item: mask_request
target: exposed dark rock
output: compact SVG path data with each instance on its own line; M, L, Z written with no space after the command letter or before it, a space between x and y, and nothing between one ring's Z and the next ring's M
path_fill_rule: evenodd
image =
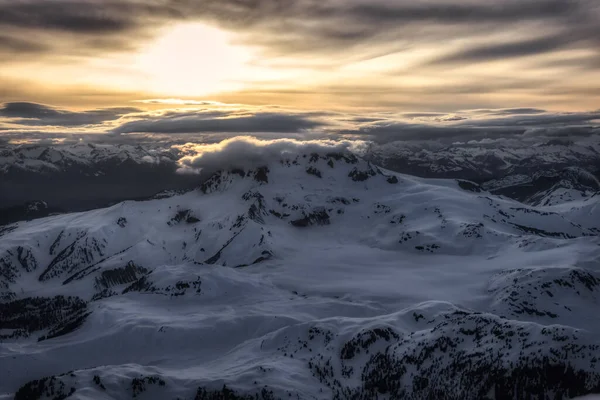
M219 186L223 181L224 180L223 176L222 171L217 171L219 172L214 173L211 177L204 181L200 186L200 190L205 194L206 194L214 190L219 187Z
M198 389L194 400L275 400L272 389L271 391L265 387L259 392L254 394L240 394L224 385L221 390L213 390L201 387Z
M269 171L268 167L264 166L257 168L257 169L254 175L254 179L258 182L264 183L268 183L268 175Z
M56 376L49 377L31 381L22 386L15 394L14 400L39 400L43 399L62 400L66 399L72 396L76 391L75 386L67 390L65 383L57 378Z
M316 379L330 390L332 399L354 399L365 400L385 397L392 399L490 399L490 395L497 399L562 399L598 392L600 388L600 374L596 365L599 345L585 343L577 330L556 325L547 327L534 324L525 325L487 314L474 313L457 309L434 317L429 321L420 314L413 313L415 321L428 324L427 329L403 335L390 328L379 328L363 331L341 345L338 351L321 343L314 344L325 351L313 355L309 352L308 366ZM279 349L284 355L293 356L295 339L290 338L289 344ZM306 342L299 338L297 348L301 349ZM317 340L312 335L308 341Z
M393 217L390 221L390 224L402 224L406 217L405 215L401 214L402 215L397 215Z
M181 210L177 212L177 213L168 223L169 226L174 226L182 222L184 222L188 224L193 224L201 221L195 216L194 215L191 210Z
M494 294L493 310L497 313L518 318L526 315L528 319L532 316L552 319L569 314L573 311L563 302L557 302L554 298L578 298L591 304L595 304L600 295L600 277L590 271L580 268L531 268L506 270L494 276L489 291Z
M132 393L132 397L135 398L140 394L146 391L146 385L154 385L165 386L166 382L162 378L155 376L145 376L147 377L134 378L131 383Z
M119 295L119 293L113 290L109 289L105 289L101 291L94 294L90 300L91 301L97 301L106 298Z
M354 181L364 181L370 178L371 177L375 176L378 174L376 172L372 170L360 171L356 168L355 168L347 175Z
M133 292L151 293L161 295L172 297L176 297L185 295L190 290L197 294L201 293L202 280L199 277L192 281L179 281L174 284L163 287L156 286L151 280L149 275L147 275L142 277L128 287L123 290L122 294Z
M221 248L220 250L211 257L205 261L203 262L206 264L214 264L220 259L222 252L243 230L244 229L242 229L231 237Z
M418 231L414 231L412 232L402 232L401 235L399 242L399 243L406 242L420 235L420 232Z
M351 203L350 200L347 199L343 197L334 197L336 198L331 198L327 200L328 203L335 204L340 203L345 205L349 205Z
M39 281L45 281L64 274L65 272L72 273L79 269L84 269L91 264L98 260L98 258L104 257L104 249L107 243L106 239L98 239L94 237L88 237L86 231L80 231L77 235L76 239L62 250L58 254L50 263L46 269L39 275Z
M39 340L48 339L67 334L78 328L85 320L89 314L87 310L87 303L78 297L71 296L67 297L61 296L56 296L51 298L37 297L32 297L16 300L6 303L0 303L0 330L5 329L13 332L6 334L0 335L0 339L28 337L35 332L48 329L48 334Z
M307 174L313 175L319 178L322 178L322 175L320 171L316 168L312 166L311 166L306 169Z
M124 289L122 293L125 294L131 292L141 292L154 291L156 290L152 285L151 281L149 280L147 276L143 276Z
M6 226L0 226L0 237L4 236L4 235L9 233L17 229L17 225L10 225Z
M235 266L234 268L239 268L246 267L250 265L254 265L267 260L271 259L273 255L272 252L268 251L269 250L266 250L262 251L261 256L259 257L251 263L249 264L243 264Z
M94 384L95 384L101 388L102 390L106 390L105 386L104 385L101 380L101 379L98 375L94 375L93 380Z
M230 171L232 174L236 174L242 177L245 177L245 173L244 170L237 168L235 168Z
M55 255L55 253L57 249L60 245L62 239L64 235L64 230L62 230L56 238L53 243L50 247L49 251L50 255Z
M74 331L81 327L91 312L81 314L63 323L62 325L54 327L49 330L47 335L42 336L38 338L38 341L42 341L47 340L61 336L65 335Z
M98 290L107 289L111 287L135 281L149 272L146 268L136 265L132 260L124 267L101 271L101 275L95 278L95 285Z
M391 212L391 207L388 206L380 203L375 203L373 207L374 207L374 213L377 214L387 214Z
M251 204L248 210L248 218L259 223L263 224L264 222L263 216L269 215L267 214L264 197L260 192L253 192L251 191L246 193L242 196L243 200L248 201L253 200L253 204Z
M568 239L573 239L576 237L567 233L559 232L551 232L536 228L522 225L515 223L511 223L514 227L521 231L525 233L531 234L543 237L550 237Z
M422 252L427 252L434 253L435 251L436 250L440 248L440 246L436 244L429 244L431 245L419 246L415 246L415 250L416 249Z
M120 251L105 257L88 266L84 268L79 270L64 280L62 284L65 285L75 280L80 280L89 275L97 271L102 267L98 266L109 258L122 254L129 250L133 246L129 246Z
M331 152L326 154L326 157L337 161L344 160L346 163L351 164L355 164L359 162L358 158L353 154L348 152L344 153L340 152Z
M473 192L478 193L483 192L483 189L477 184L473 182L464 180L457 180L459 187L464 190Z
M475 224L463 224L464 228L462 232L462 235L466 237L473 238L482 238L482 229L484 228L484 224L482 223L479 223Z
M324 210L316 210L308 214L304 213L304 217L290 222L293 226L298 227L307 227L311 225L330 225L330 218L328 213Z
M7 290L10 288L10 284L15 283L17 278L24 272L30 272L38 268L38 263L31 249L21 246L16 246L18 247L6 251L0 258L0 291L0 300L9 301L14 297L14 292Z
M343 345L341 350L340 357L343 360L348 360L353 358L358 354L367 350L376 342L381 339L387 342L393 341L397 341L400 339L400 335L390 328L376 328L361 332Z

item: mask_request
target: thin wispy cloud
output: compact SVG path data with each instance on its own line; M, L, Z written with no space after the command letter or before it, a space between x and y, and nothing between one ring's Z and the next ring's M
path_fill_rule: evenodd
M0 131L3 136L37 131L55 134L166 135L193 135L223 139L238 134L297 136L305 135L366 137L382 142L398 138L409 140L482 135L481 139L517 134L529 129L545 129L555 135L594 133L597 126L594 110L600 102L600 4L594 0L439 0L420 2L405 0L307 0L292 2L273 0L205 0L106 1L102 0L0 0Z
M228 113L216 111L218 112L197 112L171 113L158 118L147 118L128 122L115 128L112 132L117 134L136 133L172 133L181 134L190 133L215 132L246 133L267 132L293 133L312 129L326 124L301 115L287 114L281 114L270 112L263 112L247 115L228 115Z
M8 122L12 124L27 126L56 126L67 127L89 125L96 125L108 121L116 120L124 115L140 111L139 109L130 107L118 107L85 111L71 111L55 107L29 102L12 102L3 104L0 108L0 119L3 118Z

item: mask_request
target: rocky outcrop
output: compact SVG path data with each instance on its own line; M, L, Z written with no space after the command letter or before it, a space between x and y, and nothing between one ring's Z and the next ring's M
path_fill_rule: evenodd
M7 332L0 335L0 339L9 339L26 338L37 332L46 331L45 335L40 336L37 340L44 340L68 334L81 326L89 314L86 302L75 296L56 296L51 298L43 297L30 297L5 303L0 303L0 330Z

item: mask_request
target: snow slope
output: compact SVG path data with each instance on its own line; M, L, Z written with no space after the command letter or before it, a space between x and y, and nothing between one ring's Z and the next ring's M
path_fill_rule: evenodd
M421 179L384 170L346 153L315 153L287 156L253 169L218 172L197 190L181 195L141 202L125 202L106 209L51 217L4 227L0 237L0 378L0 398L159 399L271 399L522 398L531 394L566 398L600 392L599 338L600 322L594 312L600 300L600 196L549 207L532 207L492 195L467 181Z

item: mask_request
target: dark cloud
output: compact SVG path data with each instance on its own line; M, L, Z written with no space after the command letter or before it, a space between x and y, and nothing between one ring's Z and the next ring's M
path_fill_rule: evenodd
M3 104L0 110L0 118L7 118L11 123L26 126L58 126L69 127L100 124L106 121L111 121L119 118L124 115L140 111L135 108L109 108L78 112L70 111L30 102L12 102Z
M433 61L433 63L466 63L479 62L497 60L502 60L515 57L528 56L555 51L573 43L565 37L561 36L551 36L527 40L520 40L507 43L495 44L490 44L469 48L452 54L448 56L441 57Z
M339 133L346 137L354 137L382 143L400 140L413 141L439 140L449 142L516 137L585 137L600 134L600 112L578 113L532 113L522 113L530 109L516 109L511 114L507 108L501 110L477 110L472 115L466 114L455 120L451 119L438 119L444 122L440 124L412 123L392 120L361 125L355 129L344 130ZM482 118L479 114L484 111L492 117ZM505 117L498 117L494 115L502 115Z
M351 13L359 19L374 22L388 21L399 22L421 22L430 21L449 24L464 22L471 23L512 22L516 20L559 18L578 9L578 3L573 1L553 0L537 0L524 2L502 1L473 3L465 2L445 3L440 1L436 3L398 2L386 5L376 4L367 4L352 8Z
M526 130L523 135L525 137L532 137L537 138L541 137L548 138L567 138L565 139L580 137L587 137L596 135L600 135L600 127L596 126L583 126L579 127L575 126L568 126L566 127L558 127L536 128Z
M366 140L382 144L399 140L412 142L437 141L444 143L465 142L469 141L495 143L501 139L537 139L587 137L600 134L600 111L572 113L554 113L535 108L489 109L466 110L448 114L442 113L401 113L365 112L352 114L319 112L311 113L269 108L230 109L221 105L216 108L167 110L129 114L138 110L128 108L106 109L79 112L64 110L33 103L7 103L0 110L0 116L11 123L11 129L4 125L1 136L9 140L28 139L39 141L45 139L74 141L83 140L101 141L112 143L156 142L161 143L184 143L192 140L204 143L213 143L249 133L263 140L273 140L283 138L300 140L341 138L351 140ZM67 133L45 132L40 128L31 128L44 125L64 126ZM114 119L127 112L127 121L118 125L110 125L105 122ZM15 124L22 124L17 130Z
M514 115L503 118L494 118L481 121L478 120L465 123L464 125L474 124L479 126L494 127L509 127L513 126L520 127L530 127L554 125L570 125L593 124L595 120L600 121L600 111L595 112L569 113L552 113L532 115Z
M280 0L203 0L156 0L150 1L128 0L35 0L23 1L1 0L0 5L0 27L4 32L43 31L101 37L109 36L115 40L111 45L115 47L125 46L135 40L137 34L174 21L204 20L235 30L245 30L249 41L291 51L329 49L334 51L339 44L353 45L373 40L393 43L400 39L418 41L429 38L424 33L433 33L439 38L472 33L484 27L486 31L506 28L506 24L514 24L531 21L546 22L551 26L567 27L578 33L588 29L593 18L594 4L592 0L531 0L527 1L503 0L493 2L460 0L431 2L353 0L349 1L323 0L284 1ZM345 49L337 47L339 53Z
M600 128L592 126L576 127L570 126L533 129L516 126L490 127L483 126L461 127L447 127L422 124L389 123L389 124L372 126L355 130L347 130L340 133L346 138L354 138L364 140L370 140L382 144L395 141L438 141L449 143L460 141L469 141L473 140L527 137L536 138L565 137L587 137L600 134Z
M0 24L9 27L64 31L74 33L102 33L117 32L132 28L138 24L138 20L133 16L136 12L143 16L143 11L162 13L163 6L153 7L142 2L126 0L122 2L93 0L89 1L79 0L51 0L17 1L5 0L0 3Z
M431 112L422 112L418 113L403 113L402 116L408 118L428 118L443 117L447 115L445 113Z
M114 129L113 133L122 134L142 132L147 133L172 133L176 134L187 133L218 132L252 133L261 132L272 132L289 133L298 132L324 126L325 123L311 119L309 115L276 113L272 112L263 112L247 115L228 115L220 111L210 113L193 111L194 112L169 112L157 118L149 118L128 122Z
M530 114L537 114L546 113L547 111L542 109L534 108L506 108L508 109L488 110L470 110L469 112L478 114L499 115L509 115Z
M0 33L0 49L11 52L16 52L21 54L26 53L38 53L46 51L48 47L38 41L33 41L18 37Z

